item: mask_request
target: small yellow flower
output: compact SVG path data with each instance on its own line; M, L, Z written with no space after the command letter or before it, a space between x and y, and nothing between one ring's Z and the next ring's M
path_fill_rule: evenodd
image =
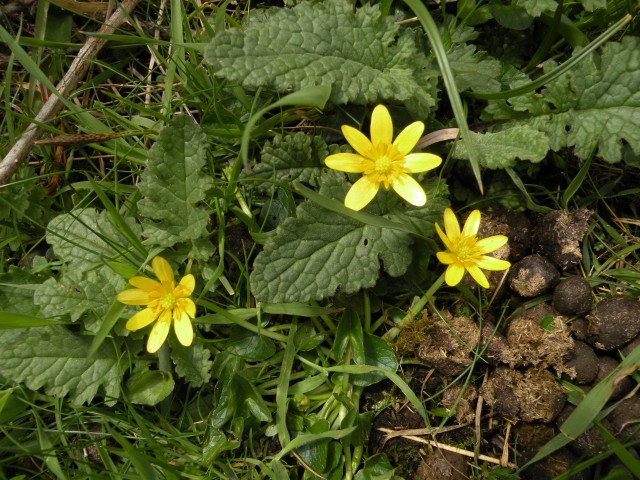
M342 125L342 132L348 142L357 153L341 153L328 156L324 162L329 168L350 173L363 173L362 177L354 183L345 198L345 206L357 211L365 207L375 196L382 184L385 189L393 188L404 200L413 205L422 207L426 202L426 194L417 181L408 174L428 171L440 165L442 160L439 156L427 153L410 153L420 139L424 129L424 123L417 121L408 126L393 140L393 126L391 117L386 107L378 104L373 111L370 129L371 140L354 128L346 125Z
M131 305L144 305L148 307L133 315L126 323L127 330L135 331L147 326L155 321L147 343L147 351L154 354L162 345L166 339L171 326L172 320L176 336L183 346L190 346L194 336L191 319L195 317L196 309L195 303L190 298L195 286L195 277L190 274L184 276L176 287L174 280L174 274L169 264L164 258L157 256L152 259L152 268L159 281L145 277L137 276L130 278L129 283L136 288L124 290L117 295L117 300L124 304Z
M496 251L508 242L508 238L503 235L496 235L478 240L477 235L480 223L481 214L479 210L473 210L467 219L461 232L457 218L451 209L447 208L444 213L444 223L446 234L441 230L440 226L436 223L436 230L447 250L436 254L439 261L448 266L445 275L445 282L450 286L455 286L461 281L466 270L479 285L485 288L489 288L489 282L481 269L496 271L508 269L511 265L508 261L485 255L485 254Z

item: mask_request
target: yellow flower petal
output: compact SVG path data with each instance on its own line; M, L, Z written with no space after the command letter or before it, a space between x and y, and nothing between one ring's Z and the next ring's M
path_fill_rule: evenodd
M444 224L446 235L450 241L454 243L458 241L460 237L460 229L458 221L454 213L450 208L446 208L444 212Z
M345 125L343 125L341 129L346 140L357 153L369 159L373 148L372 144L366 136L355 128Z
M477 262L476 264L479 268L492 271L497 271L509 269L511 265L508 261L489 256L483 255Z
M449 251L453 251L455 247L454 246L446 235L442 230L438 223L435 223L435 229L441 240L444 244L446 249Z
M163 258L159 256L155 256L152 261L152 268L156 276L160 281L164 285L174 282L174 274L172 269L168 262Z
M415 206L423 206L426 202L426 195L423 189L417 181L412 177L406 174L401 174L392 183L393 189L405 200L409 203Z
M382 105L377 105L372 114L370 130L371 142L374 148L380 145L390 145L393 138L393 126L391 117L386 107Z
M405 155L409 153L417 144L424 130L424 125L422 122L418 121L406 126L397 137L393 143L400 154Z
M349 153L341 153L337 154L331 155L325 159L325 163L329 168L343 172L354 173L361 173L365 171L368 161L360 155Z
M445 273L445 281L449 286L453 286L457 285L461 281L464 274L465 270L461 265L457 264L452 264L448 266L448 267Z
M466 237L470 237L476 235L478 231L480 223L481 215L480 210L473 210L470 214L465 222L462 233L462 236Z
M195 277L191 274L187 274L181 279L179 284L174 291L174 295L177 297L188 297L192 294L195 287Z
M437 252L436 255L438 259L441 263L445 265L449 265L457 262L457 256L449 252Z
M125 326L126 330L135 331L145 327L155 321L158 316L158 312L154 309L150 308L145 308L132 316L127 322Z
M403 167L406 172L413 173L425 172L433 169L439 166L443 162L440 156L428 153L414 153L414 154L405 155Z
M184 346L190 346L194 338L194 334L192 324L189 318L185 312L179 317L174 320L174 329L176 336L181 344Z
M145 277L140 276L136 276L129 279L129 283L134 286L147 292L151 292L162 288L161 284L155 280Z
M368 205L375 196L380 186L370 180L369 176L362 176L350 189L345 198L345 205L353 210L358 211Z
M147 341L147 351L150 353L154 353L158 351L166 339L167 338L171 323L171 316L166 314L171 312L165 311L154 325Z
M472 265L467 268L467 270L471 276L478 284L484 288L489 288L489 283L486 277L480 268L476 265Z
M186 313L190 318L195 318L196 312L196 306L194 302L189 298L181 298L177 300L177 304L181 311Z
M497 250L503 246L508 242L508 237L501 235L494 235L496 236L487 237L480 240L476 243L476 247L479 253L484 254L493 252Z
M117 295L116 299L120 302L127 305L146 305L151 302L152 298L149 296L149 292L139 289L135 288L133 289L128 289L121 292Z

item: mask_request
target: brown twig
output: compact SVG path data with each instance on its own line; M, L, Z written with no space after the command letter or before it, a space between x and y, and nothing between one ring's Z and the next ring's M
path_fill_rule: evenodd
M61 111L63 104L61 97L67 97L85 75L90 67L92 59L96 57L108 40L102 36L112 34L125 21L140 0L124 0L111 16L105 22L97 32L101 35L94 37L89 37L61 81L57 85L58 95L50 95L31 125L26 130L13 146L0 163L0 186L8 183L13 174L30 153L35 142L43 133L42 125L50 120Z
M503 459L498 459L484 455L477 455L473 452L469 451L433 440L429 440L418 436L402 434L396 436L419 443L426 444L436 448L449 451L472 458L476 458L477 460L484 461L509 467L510 468L518 468L515 464L510 463L502 464ZM395 433L388 430L380 428L379 430L390 433ZM401 434L405 432L397 432Z

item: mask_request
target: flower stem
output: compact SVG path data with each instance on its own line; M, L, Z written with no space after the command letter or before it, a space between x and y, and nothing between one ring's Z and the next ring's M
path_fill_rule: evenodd
M442 285L446 274L442 273L420 299L412 305L403 319L394 327L387 332L383 337L386 340L394 340L399 335L400 331L404 328L422 311L425 306L432 298L436 292Z

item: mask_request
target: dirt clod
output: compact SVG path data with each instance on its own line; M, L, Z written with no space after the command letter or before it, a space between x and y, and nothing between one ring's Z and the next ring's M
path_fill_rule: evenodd
M619 362L614 358L604 355L598 355L598 365L599 369L597 375L593 381L594 385L598 383L619 365ZM613 401L618 400L631 391L633 387L633 383L630 377L627 375L616 379L613 385L613 390L610 396L610 400Z
M592 212L586 209L581 209L574 212L561 211L554 211L544 216L539 222L533 233L536 244L533 250L548 258L552 263L562 270L578 265L582 260L582 255L580 247L580 243L587 230L587 224Z
M485 322L482 327L481 336L482 347L484 348L483 357L490 365L497 365L500 363L510 363L513 357L510 350L509 345L504 335L501 334L491 322Z
M578 455L586 455L593 456L608 450L607 444L596 427L593 426L580 435L567 446L571 451ZM566 421L569 416L576 408L568 404L557 418L556 423L559 427ZM600 420L600 423L611 432L611 423L605 418Z
M624 347L621 351L622 353L625 357L629 355L633 350L639 346L640 346L640 336L639 336Z
M606 299L598 303L587 317L588 322L588 342L597 348L603 350L612 350L623 346L635 338L640 332L640 302L628 297L617 295Z
M640 441L640 424L638 420L640 419L640 397L635 396L621 402L619 406L614 411L609 418L613 429L612 433L616 438L622 442L632 441L636 442Z
M490 374L488 381L481 387L481 393L488 404L501 414L511 420L521 420L527 422L539 421L548 423L554 420L564 407L566 396L562 387L555 380L553 376L549 371L542 369L529 369L525 373L505 367L499 367Z
M553 302L554 308L564 315L572 316L585 314L592 308L593 300L591 287L585 279L581 277L572 275L561 281L554 290L553 297Z
M446 312L442 319L438 318L427 333L424 340L417 349L416 354L419 359L435 368L440 373L447 376L454 376L459 374L467 368L472 362L472 352L478 344L480 337L480 331L476 323L466 317L454 317Z
M578 457L566 448L562 448L539 461L523 471L522 478L525 480L551 480L556 478L571 468L577 461ZM572 480L587 480L590 478L588 470L583 470L569 477Z
M448 410L455 409L455 417L458 424L463 424L471 422L475 419L475 411L473 403L476 399L478 394L476 388L472 385L463 385L456 384L456 385L449 387L444 393L441 400L443 406Z
M580 341L575 341L575 349L569 358L564 364L568 371L573 371L575 374L566 373L562 376L569 379L576 384L589 384L597 377L600 368L598 357L589 345Z
M570 335L563 318L549 306L545 304L540 304L524 312L524 313L510 323L506 337L511 350L512 359L509 363L513 366L532 366L553 367L558 374L565 372L572 376L576 373L571 369L567 369L564 362L574 351L574 341Z
M446 450L435 448L424 457L422 462L418 467L413 478L416 480L464 480L468 478L468 458L460 454Z
M569 327L573 336L577 339L582 341L586 341L588 334L588 323L586 319L582 318L577 318L569 323Z
M526 257L512 266L508 278L509 285L512 290L519 295L526 298L531 298L542 294L552 289L558 282L560 274L550 261L539 255L535 254Z

